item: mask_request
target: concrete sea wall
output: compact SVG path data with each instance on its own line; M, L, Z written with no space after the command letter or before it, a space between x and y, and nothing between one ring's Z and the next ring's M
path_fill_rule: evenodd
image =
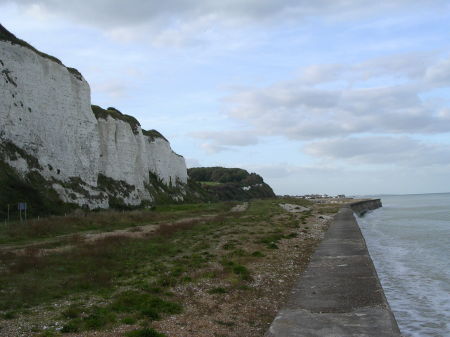
M354 216L353 212L362 214L367 211L381 206L380 200L367 200L343 207L335 217L323 240L313 255L310 263L305 271L300 277L292 290L290 298L284 308L280 310L266 335L268 337L306 336L311 337L346 337L350 336L367 337L400 337L401 335L395 318L391 311L358 224Z
M350 204L350 208L354 211L353 212L359 216L363 215L368 211L376 209L382 207L382 204L380 199L369 199Z

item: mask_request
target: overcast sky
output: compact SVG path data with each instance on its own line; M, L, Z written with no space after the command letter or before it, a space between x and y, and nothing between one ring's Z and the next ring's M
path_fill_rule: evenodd
M241 167L261 174L278 194L333 193L357 194L450 192L450 1L434 0L314 0L126 0L91 0L87 1L47 0L0 0L0 22L8 29L40 50L60 58L66 65L77 68L91 85L92 103L107 107L112 106L137 118L145 129L157 129L169 139L174 150L185 157L189 166L210 166Z

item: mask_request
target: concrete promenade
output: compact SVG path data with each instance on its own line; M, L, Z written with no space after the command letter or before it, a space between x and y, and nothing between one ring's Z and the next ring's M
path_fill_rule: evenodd
M300 277L293 289L287 304L277 315L265 337L292 337L296 336L315 337L347 337L354 336L362 337L369 336L380 337L401 336L398 326L386 300L385 296L366 246L365 242L352 211L349 207L344 207L339 211L321 243L314 254L307 269Z

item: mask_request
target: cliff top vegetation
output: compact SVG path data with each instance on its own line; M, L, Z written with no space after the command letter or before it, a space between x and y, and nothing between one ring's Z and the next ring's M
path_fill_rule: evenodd
M195 181L201 184L203 190L207 192L211 200L248 200L256 198L269 198L276 197L271 187L264 182L262 177L255 173L250 173L244 169L236 168L210 167L188 168L188 174L191 180Z
M152 140L156 139L157 138L161 138L167 141L168 143L168 140L159 132L156 130L152 129L150 130L142 130L143 134L148 137Z
M16 36L7 30L4 26L0 24L0 41L6 41L22 46L31 50L39 55L43 57L59 64L67 68L69 72L73 74L77 78L81 80L82 76L78 70L74 68L66 67L59 59L55 57L42 52L38 50L34 47L25 41L16 37Z
M188 173L191 178L197 181L205 182L228 183L239 183L245 185L252 185L259 184L263 183L263 178L255 173L250 173L244 169L236 168L212 167L198 167L188 169Z
M140 127L140 123L137 120L137 119L132 116L126 115L127 114L122 114L120 111L113 107L109 107L106 109L101 108L101 107L96 105L92 105L92 110L94 114L97 119L104 119L106 120L108 116L109 116L114 119L123 121L127 123L131 126L133 133L136 134L138 133L138 127Z
M135 117L128 115L124 114L117 109L113 107L108 107L106 110L97 105L92 105L92 110L94 114L97 119L107 119L109 116L114 119L123 121L129 124L134 134L138 134L138 127L140 127L140 123ZM153 140L157 138L161 138L168 141L161 133L154 129L150 130L142 130L142 134L146 136Z

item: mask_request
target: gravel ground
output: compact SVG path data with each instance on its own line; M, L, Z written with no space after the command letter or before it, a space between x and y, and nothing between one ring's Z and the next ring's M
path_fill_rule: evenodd
M278 244L279 249L273 250L273 254L259 262L248 266L252 270L253 280L249 289L236 291L229 294L215 295L208 294L205 290L212 287L208 283L177 289L184 301L186 309L185 313L155 323L156 328L171 337L234 337L239 336L252 337L263 336L286 299L295 281L308 263L315 247L322 238L329 222L315 216L310 218L306 225L309 229L307 234L298 228L298 238L283 240Z

